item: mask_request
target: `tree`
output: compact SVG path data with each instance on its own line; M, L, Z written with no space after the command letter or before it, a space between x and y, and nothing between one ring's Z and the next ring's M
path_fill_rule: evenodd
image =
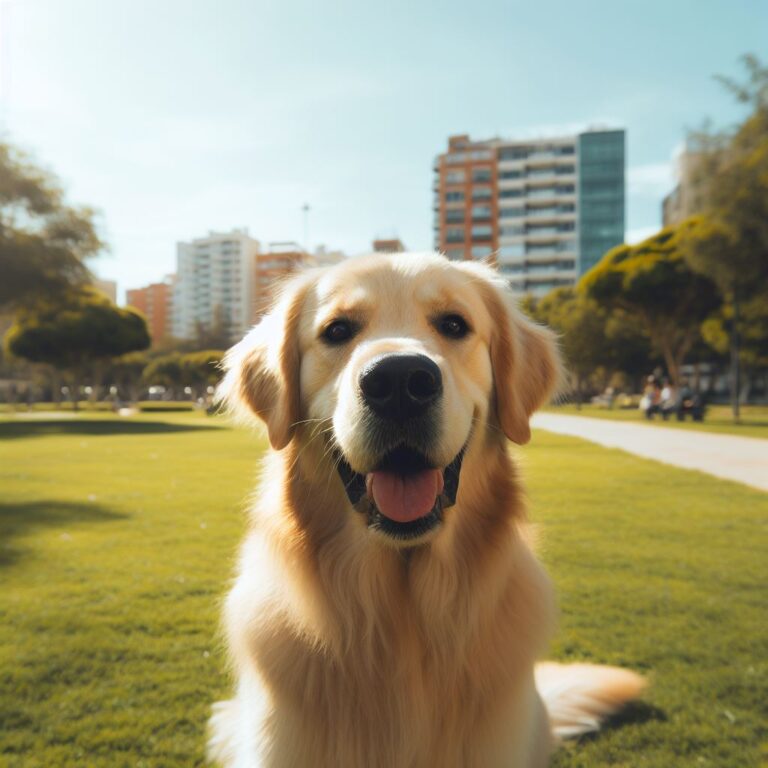
M117 387L118 391L128 396L128 400L135 402L139 400L140 388L144 371L149 363L149 359L143 350L122 355L111 360L106 375L108 382Z
M197 396L201 389L217 383L221 377L222 373L218 366L224 356L224 352L219 350L206 350L199 352L193 352L184 354L174 353L158 356L149 363L144 371L143 378L147 384L165 386L173 392L182 387L190 387Z
M749 105L751 112L744 122L733 131L718 132L700 131L689 136L690 151L696 156L692 181L700 215L694 218L681 241L681 249L691 266L714 281L731 307L729 327L731 362L732 399L734 418L739 419L741 310L743 304L759 297L768 302L768 71L755 56L744 56L744 61L749 77L745 85L719 77L741 102Z
M71 374L73 379L72 398L76 408L79 402L80 384L86 365L149 347L150 339L145 320L138 312L129 308L118 308L92 287L86 286L57 302L19 311L14 324L5 335L6 347L11 354L33 362L46 363Z
M201 389L205 391L210 386L216 385L223 375L220 364L225 354L223 350L205 350L203 351L182 355L181 359L182 381L185 386L189 386L198 394Z
M567 368L575 380L577 404L580 408L584 381L605 361L606 344L605 329L605 315L595 303L583 295L577 294L573 288L558 288L551 291L538 302L535 308L535 317L560 333L560 342Z
M226 349L232 344L232 330L230 317L225 307L220 304L215 304L213 311L213 317L210 325L197 321L195 329L195 346L196 350L217 349Z
M679 247L680 234L689 226L687 222L676 227L667 227L639 244L618 246L607 253L600 262L582 277L578 289L607 309L622 309L636 318L646 332L652 344L663 357L671 379L677 386L680 381L680 370L687 354L700 335L701 324L722 303L716 287L710 279L692 270L684 259Z
M0 143L0 284L0 308L12 308L29 305L40 299L48 301L89 280L89 273L82 260L98 253L104 246L96 231L93 219L95 211L86 207L72 207L65 204L62 190L53 176L36 166L24 155L7 144Z
M155 358L148 364L144 370L143 375L144 382L148 385L152 386L159 385L168 388L173 394L179 386L183 386L182 379L182 375L181 354L176 352L171 353L159 356Z

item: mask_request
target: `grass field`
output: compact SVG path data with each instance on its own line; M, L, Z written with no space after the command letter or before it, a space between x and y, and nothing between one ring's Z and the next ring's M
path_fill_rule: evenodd
M651 421L647 420L637 408L623 409L618 408L610 409L589 404L579 408L574 404L552 405L545 410L557 413L633 422L654 425L660 428L673 428L768 439L768 406L752 405L742 406L741 423L734 423L730 406L714 405L708 407L704 422L693 422L688 416L684 422L679 422L673 417L664 422L659 415L655 415Z
M125 421L102 413L67 419L0 419L0 766L52 768L59 766L203 766L203 733L210 703L229 691L217 632L218 602L226 588L244 523L243 510L262 443L252 434L198 414L144 414ZM537 433L531 445L520 451L534 518L542 527L542 554L559 590L562 607L561 631L551 656L623 664L647 673L654 683L645 700L601 735L566 746L555 759L556 768L719 766L759 766L766 757L766 612L768 495L696 473L669 468L569 438Z

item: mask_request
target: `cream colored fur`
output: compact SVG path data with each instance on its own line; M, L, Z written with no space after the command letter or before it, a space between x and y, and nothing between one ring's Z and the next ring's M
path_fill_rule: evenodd
M600 719L640 693L643 679L629 672L600 667L535 666L554 630L555 607L551 584L528 545L521 486L507 448L507 438L522 443L529 439L528 417L556 387L561 367L552 335L519 315L501 280L489 268L474 264L454 265L435 255L376 256L304 275L291 283L269 317L229 354L221 395L232 407L260 417L266 424L274 450L266 458L234 586L227 598L224 623L236 686L234 698L215 706L209 748L211 757L229 768L460 768L533 768L545 766L557 738L597 727ZM400 547L371 532L347 500L329 447L336 444L359 472L369 459L355 387L360 367L379 353L406 350L429 355L441 368L444 385L441 433L435 451L447 463L467 443L456 506L447 509L442 527L415 546ZM356 317L362 330L345 348L329 349L318 337L325 324L339 314ZM470 322L472 334L462 343L442 338L434 329L435 312L462 312Z

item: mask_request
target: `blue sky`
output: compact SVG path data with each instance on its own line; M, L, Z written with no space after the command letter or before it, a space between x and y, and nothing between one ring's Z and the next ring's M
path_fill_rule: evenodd
M60 176L72 201L96 205L111 251L94 265L100 275L118 280L121 290L155 280L175 268L175 241L241 225L262 241L303 239L301 204L310 203L309 241L355 253L366 250L375 236L399 235L413 250L432 245L432 161L450 134L525 136L562 132L591 124L621 125L628 130L628 237L634 238L659 226L661 197L672 185L672 156L688 130L707 119L727 125L740 117L740 109L712 78L714 72L739 76L738 56L751 51L768 60L768 3L758 0L595 0L535 2L365 2L226 0L0 0L0 129L5 137L24 148Z

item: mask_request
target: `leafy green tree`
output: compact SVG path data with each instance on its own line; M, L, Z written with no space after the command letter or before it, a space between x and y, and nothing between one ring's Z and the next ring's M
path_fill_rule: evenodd
M86 207L73 207L66 204L62 190L53 176L36 166L25 156L6 143L0 143L0 276L0 308L6 309L31 305L39 299L46 302L89 280L89 274L83 260L98 253L104 246L96 231L93 210Z
M181 358L182 379L184 386L189 386L198 394L206 391L207 387L216 385L221 378L222 372L219 366L225 354L223 350L203 350L205 351L184 354Z
M708 278L692 270L682 255L679 245L681 234L690 225L686 223L677 227L667 227L639 244L618 246L607 253L600 262L582 277L578 288L602 307L623 310L633 317L646 332L654 348L662 355L671 379L677 385L680 381L680 370L687 354L699 337L702 322L719 307L721 300L715 284Z
M105 377L110 384L116 386L120 392L132 402L138 401L140 394L140 388L143 381L143 374L150 361L145 351L138 351L122 355L111 359Z
M139 313L129 308L118 308L91 286L86 286L55 303L20 311L14 324L5 335L6 348L12 355L37 363L45 363L70 373L73 380L72 398L76 408L79 402L81 380L88 365L110 358L149 347L150 339L145 320Z
M573 376L577 402L580 407L582 400L583 385L592 373L605 362L606 349L605 314L591 299L579 294L572 288L558 288L551 291L538 302L535 309L536 318L560 333L560 343L568 371Z
M174 397L177 389L183 385L182 365L181 362L182 355L177 352L172 352L167 354L159 356L151 360L144 370L143 375L143 379L146 384L150 386L163 386L170 390Z
M225 353L219 350L205 350L200 352L181 353L175 352L159 356L149 362L144 371L143 378L148 385L160 385L169 389L174 396L181 387L190 387L194 392L196 396L210 385L215 385L223 375L218 367Z
M691 267L714 281L731 307L729 327L733 413L739 419L740 367L740 338L742 334L742 304L757 300L768 303L768 71L755 56L745 56L744 62L748 72L748 81L742 84L723 78L719 78L751 111L745 121L734 130L717 133L701 131L689 136L689 149L695 156L692 182L699 215L694 218L681 241L681 249Z

